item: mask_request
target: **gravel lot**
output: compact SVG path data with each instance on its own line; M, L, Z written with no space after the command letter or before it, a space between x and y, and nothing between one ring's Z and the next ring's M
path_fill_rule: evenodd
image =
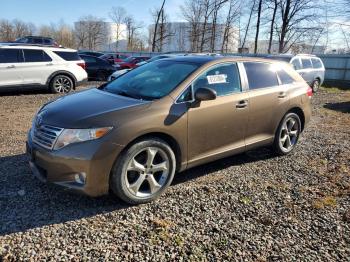
M169 190L156 202L139 206L131 207L110 196L95 199L66 192L54 186L42 184L31 175L25 154L26 133L30 126L32 117L41 105L56 96L41 92L0 93L0 261L32 260L73 261L83 260L154 261L176 260L183 261L211 261L234 260L257 261L284 261L307 260L350 261L350 92L332 90L322 91L313 97L313 120L303 135L296 151L288 157L274 157L268 149L262 149L225 159L178 174Z

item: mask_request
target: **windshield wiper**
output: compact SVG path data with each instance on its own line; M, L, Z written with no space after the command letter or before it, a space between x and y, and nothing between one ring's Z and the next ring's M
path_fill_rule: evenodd
M132 98L142 100L142 98L132 94L128 93L124 91L120 91L116 93L118 95Z

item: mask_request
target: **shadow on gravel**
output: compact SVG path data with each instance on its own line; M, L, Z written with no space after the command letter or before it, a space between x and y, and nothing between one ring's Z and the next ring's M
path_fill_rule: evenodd
M332 103L328 103L324 105L324 108L340 112L345 113L350 113L350 101L346 102Z
M12 88L2 88L0 92L0 96L12 96L29 95L48 94L50 94L49 90L47 88L43 87L34 87L22 88L14 87Z
M0 236L12 233L20 232L39 227L87 218L95 215L107 213L118 210L125 209L131 207L112 196L106 196L97 198L93 198L68 192L56 186L52 185L43 184L33 177L27 163L27 156L24 154L5 157L0 157ZM173 184L177 184L192 180L229 167L262 160L274 157L269 149L263 148L220 160L198 167L189 170L175 176Z
M85 196L68 192L56 186L42 183L32 176L30 169L27 163L27 156L24 154L5 157L0 158L0 236L7 234L24 231L29 229L86 218L99 214L107 213L130 207L111 196L107 196L96 198L92 198Z

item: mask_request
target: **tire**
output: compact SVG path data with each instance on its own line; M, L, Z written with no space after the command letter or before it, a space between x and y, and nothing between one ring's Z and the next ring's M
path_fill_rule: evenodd
M96 76L96 80L99 81L106 81L106 76L104 72L102 71L98 71Z
M172 183L176 168L176 160L175 155L170 146L164 141L157 138L149 138L137 142L127 149L119 158L113 168L110 181L110 188L114 194L127 203L134 205L150 202L158 198L167 188Z
M278 155L286 155L292 152L295 148L299 139L301 131L301 123L300 119L298 115L294 113L287 113L283 118L279 125L279 126L276 132L273 147L274 152Z
M69 76L63 75L56 75L51 81L49 86L51 93L68 93L72 90L74 86L74 82L73 81Z
M313 93L316 93L319 89L320 85L320 81L317 79L313 81L312 86Z

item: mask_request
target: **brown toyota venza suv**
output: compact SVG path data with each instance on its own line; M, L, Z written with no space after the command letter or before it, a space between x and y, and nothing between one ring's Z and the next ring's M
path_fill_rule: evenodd
M34 174L43 181L52 183L93 196L103 195L111 191L123 200L132 204L144 203L153 200L161 195L171 183L175 174L189 168L258 147L271 145L277 154L286 155L295 148L300 135L310 118L310 98L313 91L300 76L287 63L255 58L230 57L182 56L152 62L135 69L104 85L78 93L62 97L43 106L35 117L28 135L27 150L30 160L30 166Z

